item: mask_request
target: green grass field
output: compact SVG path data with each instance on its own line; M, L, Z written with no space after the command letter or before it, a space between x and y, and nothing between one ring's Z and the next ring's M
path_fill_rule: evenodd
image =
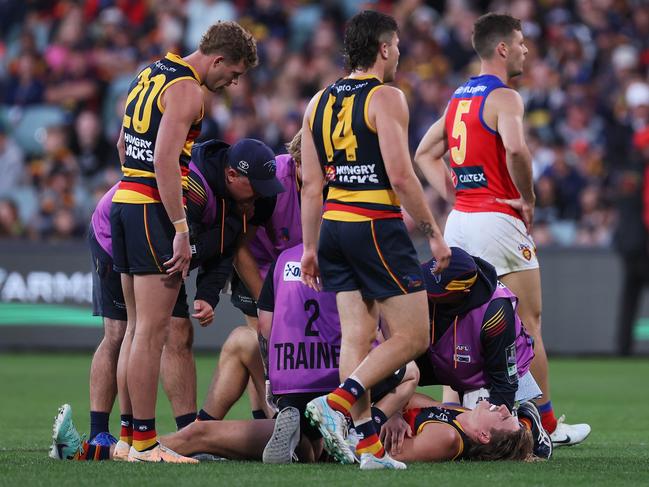
M57 462L47 458L52 420L60 403L69 402L73 406L75 423L81 432L88 430L88 373L90 356L83 354L0 354L0 486L97 485L143 486L150 485L286 485L290 486L317 485L431 485L446 486L509 485L540 486L649 485L649 359L618 360L606 359L554 359L551 364L555 408L569 420L589 422L594 430L585 443L576 447L558 449L550 462L530 464L506 463L477 463L411 464L406 472L360 472L357 467L334 465L306 465L268 466L254 462L218 462L195 466L126 464L109 462ZM207 387L216 361L215 357L201 356L197 359L199 378L199 403ZM175 426L165 396L159 396L158 432L171 432ZM231 413L231 418L249 418L248 400L242 399ZM119 417L116 409L111 419L112 432L117 432Z

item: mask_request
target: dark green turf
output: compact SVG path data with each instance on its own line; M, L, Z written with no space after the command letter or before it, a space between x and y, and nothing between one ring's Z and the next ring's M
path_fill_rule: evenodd
M384 485L532 486L649 485L649 359L620 360L598 359L579 360L555 359L551 366L555 407L559 414L565 413L569 421L587 421L594 427L591 436L582 446L558 449L552 461L534 464L490 463L411 464L406 472L360 472L356 466L316 465L267 466L254 462L222 462L195 466L124 464L109 462L58 462L47 459L52 420L59 405L67 401L73 405L75 422L82 432L88 429L88 407L87 388L89 355L12 354L0 356L0 486L98 485L141 486L156 485L276 485L300 487L307 485ZM215 362L215 357L202 356L198 358L199 398L205 393ZM166 398L160 396L158 411L158 432L173 431L174 425ZM231 418L249 418L247 400L241 400L231 413ZM113 431L117 431L118 415L115 411L111 420Z

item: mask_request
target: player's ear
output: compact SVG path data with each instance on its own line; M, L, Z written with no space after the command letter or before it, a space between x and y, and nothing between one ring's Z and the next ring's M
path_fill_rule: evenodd
M484 430L481 430L478 434L478 441L483 444L488 444L490 441L491 437L490 433Z
M220 55L213 57L213 66L216 67L216 66L224 61L224 56Z
M382 58L382 59L386 60L388 59L389 49L389 43L385 42L382 42L380 46L380 54Z
M497 54L501 57L504 58L506 57L508 52L508 48L507 44L503 41L502 41L497 45L496 50Z

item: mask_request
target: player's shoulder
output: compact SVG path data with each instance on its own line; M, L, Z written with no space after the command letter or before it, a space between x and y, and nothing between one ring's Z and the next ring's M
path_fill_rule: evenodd
M503 86L495 89L488 95L488 102L491 104L496 104L499 108L508 109L522 109L523 105L523 101L521 95L514 89L507 86Z

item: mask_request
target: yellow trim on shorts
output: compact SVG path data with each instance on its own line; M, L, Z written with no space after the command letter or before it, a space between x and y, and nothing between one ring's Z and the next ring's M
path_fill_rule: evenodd
M148 227L147 214L147 205L143 205L143 211L144 227L145 233L149 247L150 252L157 267L160 272L163 272L152 244Z
M399 281L391 270L384 258L381 252L377 241L373 219L371 222L371 228L372 236L376 250L383 265L386 270L401 290L403 294L407 294L407 291Z
M360 222L371 221L372 219L366 216L361 215L354 213L337 210L328 210L323 214L322 218L327 220L349 222Z
M154 172L138 169L122 166L122 171L123 175L127 177L146 178L151 178L155 179L156 176Z
M377 89L383 86L382 84L372 88L369 92L365 100L364 109L364 119L368 129L375 133L377 133L376 127L372 126L372 125L369 120L368 112L369 108L369 103L370 99L374 93Z

